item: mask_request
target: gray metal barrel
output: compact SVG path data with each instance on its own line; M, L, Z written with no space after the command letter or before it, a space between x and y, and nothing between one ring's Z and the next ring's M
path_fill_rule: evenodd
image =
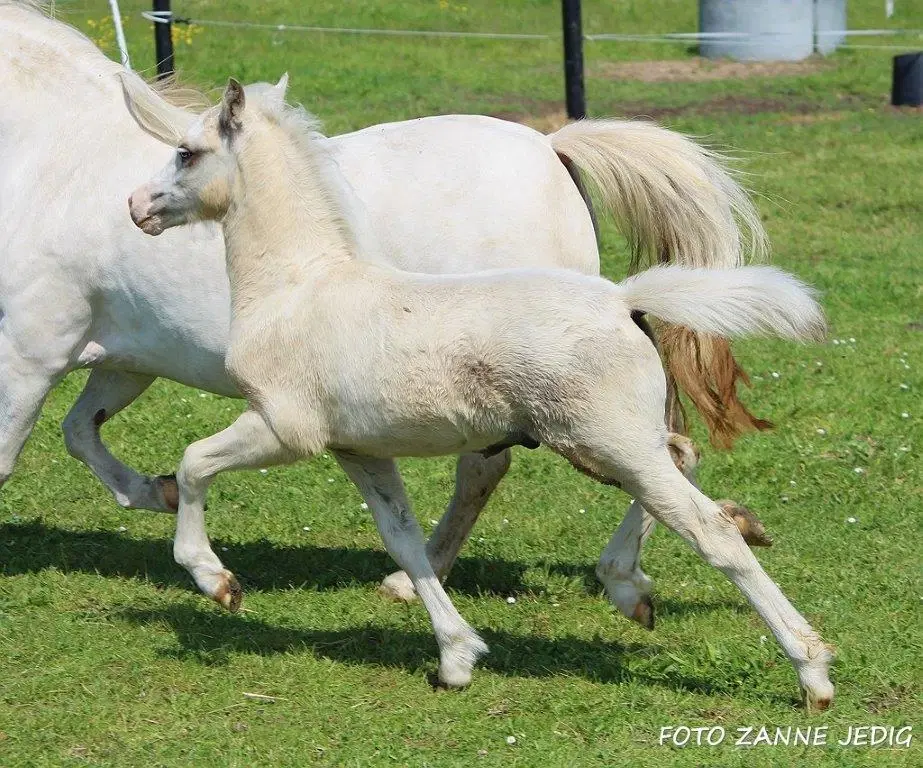
M815 44L817 52L826 55L833 52L837 47L845 42L846 38L845 31L847 27L847 0L815 0Z
M727 57L739 60L800 60L812 55L814 48L814 0L700 0L700 31L705 37L700 43L700 55L709 58Z

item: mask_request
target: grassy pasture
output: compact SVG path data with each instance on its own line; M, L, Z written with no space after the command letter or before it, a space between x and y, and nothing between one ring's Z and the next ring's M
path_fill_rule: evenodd
M788 662L740 595L671 534L659 529L646 551L646 569L656 582L657 629L649 634L613 613L592 575L595 562L628 499L583 477L549 454L519 452L447 584L457 606L492 646L469 690L434 693L426 681L438 658L424 610L381 602L373 587L392 567L360 498L328 457L292 468L220 477L210 495L209 530L246 589L245 613L229 617L199 595L171 555L172 518L119 509L89 472L66 455L58 426L85 379L76 373L55 390L0 502L0 765L562 765L775 765L914 766L923 764L921 707L923 498L923 114L887 106L892 51L849 50L795 67L726 70L698 64L681 44L587 43L587 92L591 115L646 116L740 152L774 246L774 261L818 285L830 317L831 340L816 347L758 340L735 346L754 383L747 401L778 428L742 439L732 454L705 449L700 480L713 497L734 497L756 510L776 535L776 547L758 554L771 576L839 651L833 674L839 693L831 712L807 717L796 708L797 683ZM559 118L562 89L560 41L429 40L201 27L177 31L177 64L186 79L203 86L220 85L230 73L246 81L292 75L291 94L323 118L330 133L431 113L480 112L550 124ZM185 0L174 8L180 16L330 26L555 32L560 25L557 0L269 1ZM187 444L230 423L240 404L161 382L104 430L115 454L150 473L170 471ZM910 749L825 746L736 749L733 742L737 726L828 726L831 743L856 724L917 727ZM689 0L584 2L587 33L695 30L697 5ZM451 460L404 462L405 478L425 529L439 516L452 488ZM879 0L852 0L850 27L923 27L923 1L904 0L886 23ZM58 3L58 14L115 51L103 0ZM722 746L679 749L656 744L661 726L723 725L730 734ZM150 25L137 15L147 2L122 3L135 67L153 62ZM604 232L604 273L623 275L624 245L609 228ZM921 47L906 37L875 42ZM244 698L244 692L270 695L274 702Z

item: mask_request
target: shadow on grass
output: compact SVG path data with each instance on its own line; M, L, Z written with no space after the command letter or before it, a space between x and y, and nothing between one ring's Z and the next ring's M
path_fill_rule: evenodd
M213 666L232 665L234 654L246 653L264 656L308 652L318 657L353 665L374 665L414 672L434 672L438 659L435 641L432 634L368 625L339 630L304 629L276 625L251 616L231 615L209 608L178 605L166 608L146 609L127 608L111 617L136 625L159 624L169 626L176 635L178 647L159 651L162 656ZM672 689L713 695L733 692L741 684L758 683L744 679L729 683L719 675L709 678L676 668L655 645L566 636L555 639L485 630L480 632L490 648L490 653L479 661L478 667L506 676L530 677L577 676L594 682L609 683L639 681ZM641 665L650 666L650 671L638 670ZM643 660L642 664L628 666L633 661Z
M194 589L191 579L173 560L171 539L140 539L110 531L76 531L47 525L39 520L24 523L0 525L0 573L8 575L38 572L50 568L63 572L79 572L126 578L142 578L159 587ZM293 547L263 540L228 545L228 553L222 553L224 561L237 575L245 590L275 591L297 588L332 590L358 585L377 585L384 576L395 569L395 564L384 551L361 548L319 547L307 543ZM449 590L471 596L512 594L535 591L524 584L524 573L538 563L512 561L495 558L461 556L447 583ZM685 601L656 597L658 616L697 614L715 610L749 611L743 600ZM578 579L589 594L601 594L601 587L596 580L593 568L582 564L553 563L548 567L551 572ZM213 547L220 552L222 541L213 540Z

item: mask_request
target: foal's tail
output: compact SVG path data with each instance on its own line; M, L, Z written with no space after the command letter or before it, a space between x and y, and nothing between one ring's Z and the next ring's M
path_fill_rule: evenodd
M728 169L727 158L700 145L684 135L647 122L607 119L574 121L548 137L590 206L579 181L588 180L628 241L632 252L631 271L657 264L678 264L691 267L725 268L739 266L748 259L759 260L768 252L768 241L757 212L748 195ZM726 339L701 336L683 327L667 326L658 334L667 369L701 414L716 445L729 446L741 432L771 426L749 412L737 396L736 381L748 382L746 374L737 364Z
M630 310L649 313L668 323L685 326L699 333L728 337L758 334L771 335L803 341L824 339L826 327L823 312L816 300L814 290L793 276L774 267L754 266L729 269L691 269L675 266L651 268L630 278L617 285Z

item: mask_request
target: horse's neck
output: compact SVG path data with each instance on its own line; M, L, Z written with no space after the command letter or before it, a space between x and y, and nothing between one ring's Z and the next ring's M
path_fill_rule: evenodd
M231 287L233 316L241 316L266 296L320 279L333 268L353 260L354 243L344 216L335 202L316 158L307 157L280 129L249 139L249 145L239 156L240 173L237 187L232 193L232 203L224 221L228 273Z

